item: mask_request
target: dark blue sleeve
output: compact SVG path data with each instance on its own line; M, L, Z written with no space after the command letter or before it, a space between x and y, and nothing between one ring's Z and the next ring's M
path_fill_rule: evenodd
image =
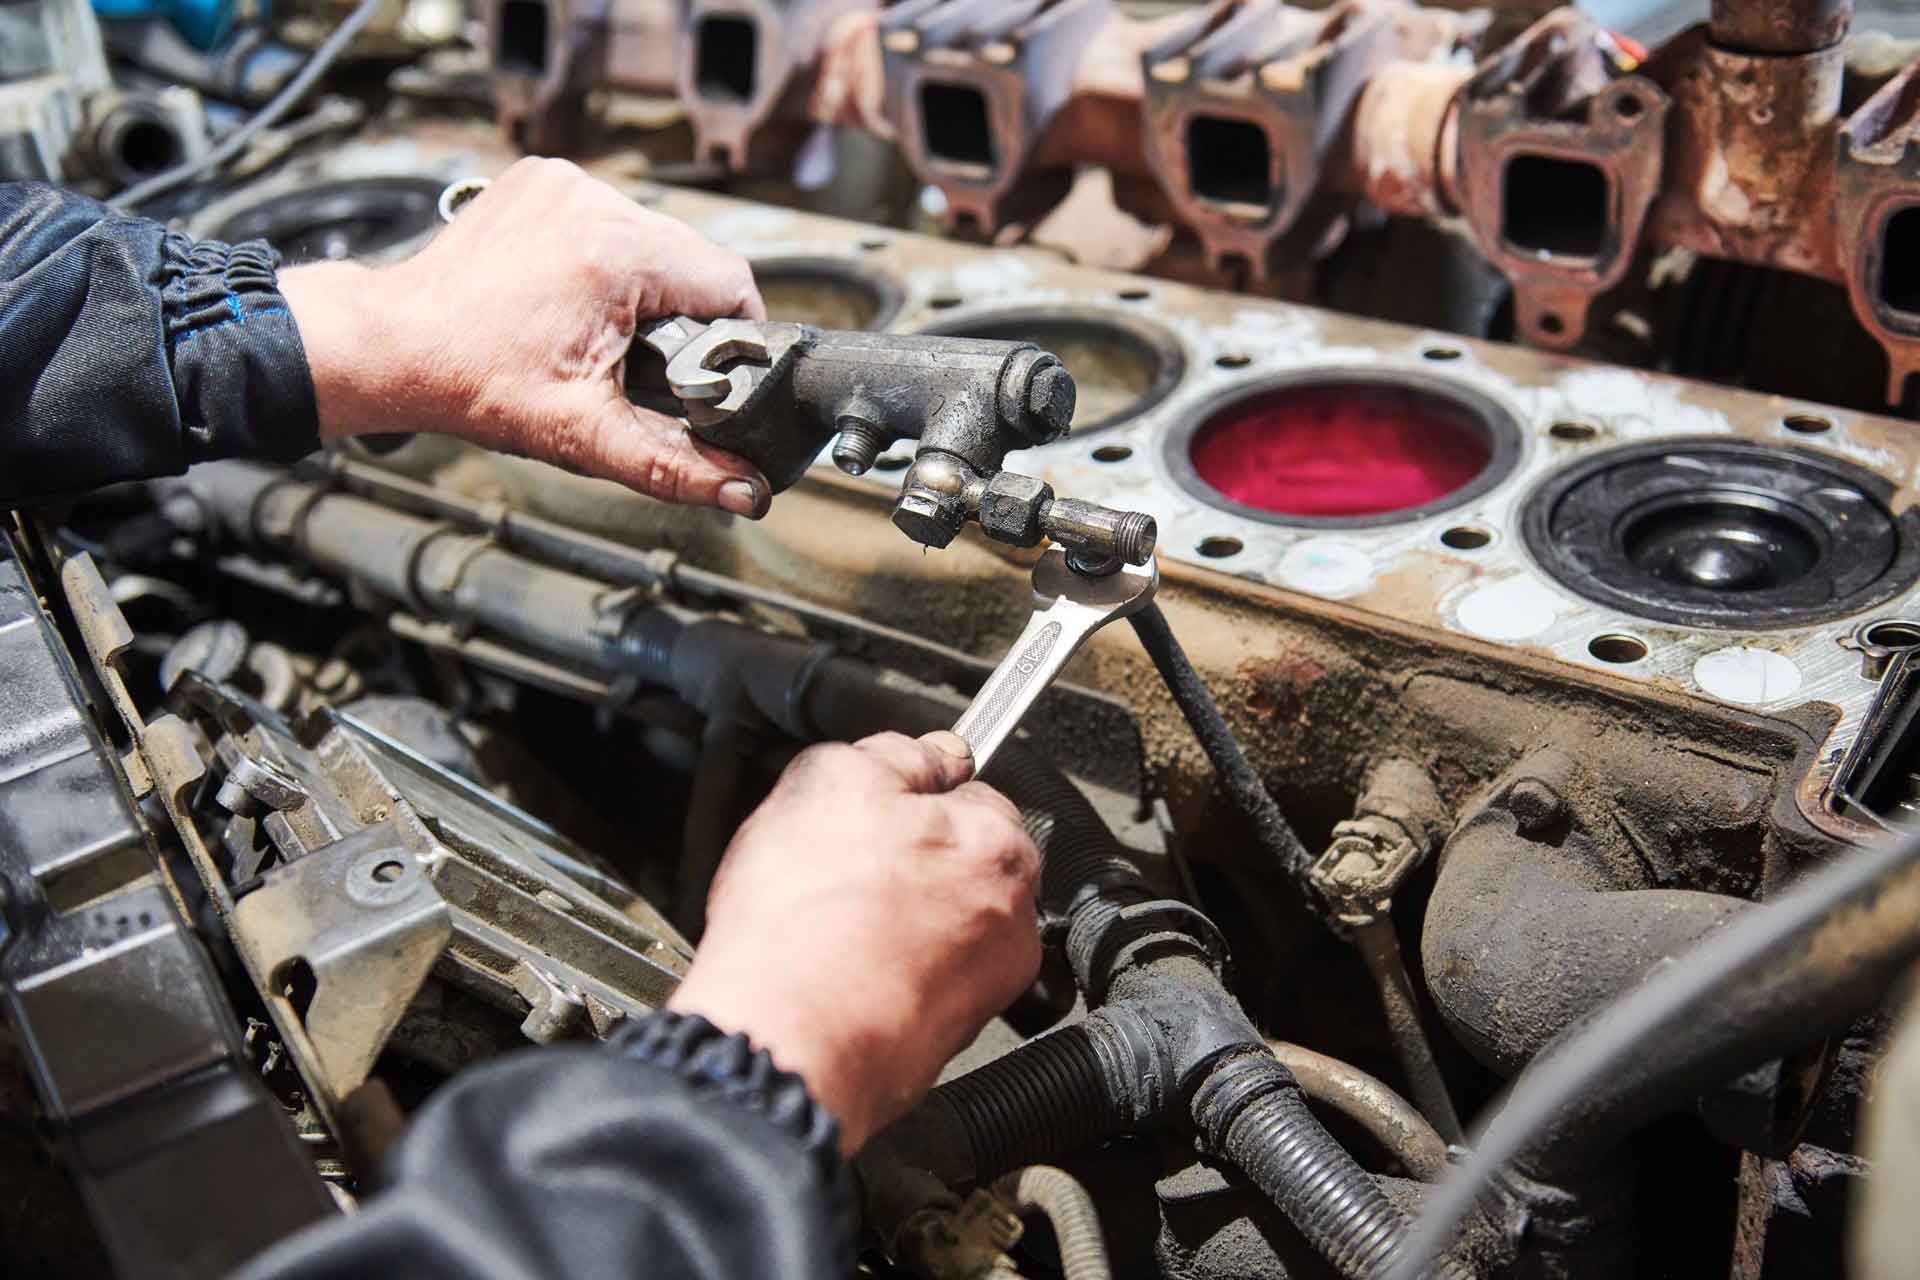
M524 1050L459 1074L422 1107L387 1162L389 1185L354 1215L305 1229L254 1260L235 1280L353 1280L389 1276L421 1280L595 1280L631 1276L657 1280L844 1280L853 1273L851 1182L836 1149L837 1127L794 1076L779 1071L740 1036L721 1037L703 1022L655 1013L601 1047L574 1046Z
M0 503L64 495L119 481L180 473L192 462L229 456L291 461L319 446L314 390L298 330L276 283L276 254L262 241L232 246L171 233L159 223L118 214L95 201L43 184L0 184Z

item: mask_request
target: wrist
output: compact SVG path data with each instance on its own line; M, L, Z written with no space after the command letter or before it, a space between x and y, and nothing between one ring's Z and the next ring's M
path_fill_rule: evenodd
M394 291L385 271L350 262L328 262L293 267L280 273L280 288L298 328L313 383L321 439L332 440L358 434L435 428L435 423L421 419L415 400L422 369L407 353L405 326L389 296Z
M765 1050L779 1068L799 1076L817 1101L840 1122L841 1148L847 1155L856 1152L877 1127L877 1100L863 1080L862 1061L866 1056L831 1030L830 1011L785 998L769 999L759 994L764 982L740 983L702 974L698 963L664 1006L672 1012L699 1015L720 1028L746 1035L754 1045Z

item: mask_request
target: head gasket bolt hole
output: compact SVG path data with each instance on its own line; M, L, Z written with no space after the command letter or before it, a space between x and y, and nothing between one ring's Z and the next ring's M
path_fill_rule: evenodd
M1604 662L1615 664L1629 664L1642 661L1649 653L1646 643L1635 637L1623 634L1607 634L1595 637L1589 642L1588 651L1594 657Z

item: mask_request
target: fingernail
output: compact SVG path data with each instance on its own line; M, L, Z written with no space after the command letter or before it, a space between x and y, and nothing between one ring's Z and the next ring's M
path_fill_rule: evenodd
M721 508L733 514L756 520L765 511L760 489L754 482L746 480L732 480L723 484L719 492L719 504Z
M969 761L972 757L971 747L965 739L956 733L949 730L941 730L929 733L921 737L921 742L951 756Z

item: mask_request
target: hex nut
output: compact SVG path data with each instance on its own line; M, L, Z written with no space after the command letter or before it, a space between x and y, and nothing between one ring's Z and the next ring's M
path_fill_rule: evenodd
M1035 478L1003 470L989 480L980 500L978 519L983 530L990 538L1017 546L1034 546L1042 539L1041 515L1054 496L1051 486Z

